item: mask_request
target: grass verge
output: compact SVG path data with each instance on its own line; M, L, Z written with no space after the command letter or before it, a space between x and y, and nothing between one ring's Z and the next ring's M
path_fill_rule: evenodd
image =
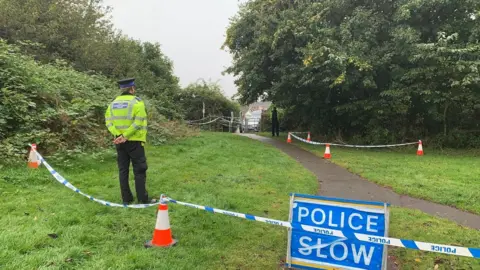
M464 227L446 219L436 217L426 214L421 211L397 207L391 207L390 225L389 236L391 237L433 243L449 245L480 248L480 231ZM393 261L398 265L399 269L417 270L432 269L470 269L468 270L480 269L480 259L470 258L458 256L446 255L435 253L402 248L389 247L389 261Z
M480 215L480 155L474 151L450 150L446 151L434 150L424 147L425 155L420 157L416 155L416 145L403 147L386 149L356 149L331 146L332 157L331 161L364 178L383 186L391 188L397 193L411 196L454 207ZM325 150L324 146L309 145L292 138L293 143L322 157ZM286 140L285 136L277 139ZM262 133L263 137L269 135Z
M0 269L271 269L275 269L286 254L286 229L269 225L201 211L172 204L170 208L170 220L173 233L179 241L178 246L170 249L145 249L142 244L151 238L156 218L156 208L140 209L109 208L88 200L57 183L43 167L39 170L29 170L23 167L3 167L0 179L0 228ZM242 137L229 134L204 134L165 146L147 148L148 167L147 188L150 194L158 196L162 192L175 199L234 211L284 220L288 219L289 192L314 194L317 189L317 181L311 174L272 147ZM62 166L63 161L46 160L61 174L81 190L100 199L121 203L114 152L110 152L104 155L78 159L71 167Z
M276 269L286 253L286 229L222 215L217 215L177 205L170 205L170 218L172 230L179 243L176 247L169 249L143 249L143 242L150 239L155 225L155 209L128 209L108 208L90 201L58 184L45 170L28 170L24 167L4 167L0 179L0 211L3 215L0 220L1 231L0 236L0 269ZM235 211L284 220L288 218L288 194L292 192L314 194L317 189L317 181L308 171L274 148L252 140L229 134L203 134L199 136L159 147L147 147L147 154L149 167L147 187L151 195L165 193L174 199ZM479 246L480 232L460 227L452 222L432 217L417 211L396 208L392 208L390 236L449 244L472 246ZM102 199L120 202L114 152L76 160L73 167L65 167L63 161L48 160L61 174L83 191ZM391 249L389 255L404 269L431 269L438 263L440 269L480 269L480 260L456 257L403 249Z
M348 169L353 172L380 184L385 183L374 179L389 179L392 187L395 191L402 190L411 191L412 189L402 189L403 181L411 176L416 176L429 187L423 188L423 193L419 187L415 190L424 195L430 192L428 188L434 188L435 184L430 182L436 182L440 179L449 184L450 188L456 188L456 183L467 182L466 179L475 179L476 175L470 173L470 168L479 175L478 167L472 168L479 158L472 152L462 156L460 151L449 151L447 155L439 152L427 152L424 157L416 157L416 150L411 148L398 151L366 150L348 149L335 147L331 149L333 162ZM390 229L388 234L392 237L441 244L480 248L480 231L464 227L446 219L435 217L416 210L397 207L391 207ZM439 265L437 269L480 269L480 259L475 259L413 250L409 249L389 247L389 260L397 263L400 269L434 269L435 265ZM451 197L440 199L439 195L421 197L426 199L431 198L438 198L437 202L454 201L468 202L476 207L469 208L479 210L478 201L469 201L460 191L443 189L444 195ZM293 143L320 156L325 152L324 147L314 146L293 140ZM480 196L473 189L480 184L478 180L465 189L472 196ZM286 142L286 135L275 138ZM271 137L270 133L258 133L262 136ZM430 164L434 164L434 168L427 168ZM415 186L413 181L407 181L411 185ZM460 180L455 177L460 174ZM404 194L414 195L414 193L406 193Z

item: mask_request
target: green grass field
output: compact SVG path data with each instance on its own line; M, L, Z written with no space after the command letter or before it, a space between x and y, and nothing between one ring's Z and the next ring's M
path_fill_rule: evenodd
M16 168L3 168L0 180L0 211L2 215L0 222L0 269L266 269L275 269L286 256L287 230L280 227L210 213L178 205L170 205L170 220L173 234L179 241L178 246L170 249L145 249L142 244L152 237L156 219L156 207L141 210L105 207L77 194L55 181L43 167L39 170L29 170L25 167ZM317 189L316 179L299 165L292 163L287 156L279 154L277 150L245 138L228 134L205 134L173 144L161 147L149 147L147 151L148 165L147 188L151 195L159 196L161 192L178 200L234 211L284 220L288 220L289 192L314 194ZM46 159L54 168L79 189L98 198L120 203L115 156L112 152L92 159L77 160L74 167L66 169L51 160ZM58 238L52 239L47 234L57 234Z
M444 151L434 150L424 147L425 155L420 157L416 156L416 145L389 149L356 149L331 146L332 157L331 161L368 180L393 189L396 193L403 194L462 209L473 213L480 214L480 153L475 151L455 150ZM293 139L295 144L316 154L323 157L325 146L310 145Z
M0 228L0 269L277 269L286 255L287 230L279 227L206 212L173 204L169 207L170 220L173 233L180 243L171 249L145 249L142 244L151 238L155 224L156 208L136 209L110 208L90 201L66 188L51 177L46 169L30 170L23 166L13 168L3 167L0 179ZM148 169L147 188L152 196L164 193L175 199L208 206L283 220L288 220L288 194L292 192L315 194L318 184L314 176L287 156L274 148L246 138L229 134L204 134L161 147L147 147ZM480 232L458 226L452 222L432 217L416 211L392 208L389 236L447 244L480 247ZM105 154L77 160L68 167L62 162L46 159L60 173L81 190L98 198L115 202L120 202L115 156L112 151ZM480 260L470 259L404 249L392 249L389 254L405 269L432 269L438 263L441 269L480 269ZM48 234L56 234L59 238L51 238Z
M412 146L407 148L393 150L336 148L331 148L332 157L331 161L369 180L392 188L397 192L441 203L457 202L451 205L476 213L480 213L480 165L480 158L476 151L433 151L424 147L425 155L421 157L416 157L416 148ZM428 242L480 248L480 231L460 226L454 222L426 214L420 211L392 206L391 211L390 231L389 235L393 237ZM438 263L440 269L480 269L480 260L450 256L399 248L391 248L389 253L393 259L398 261L402 269L432 269ZM323 157L325 147L311 145L292 139L294 144ZM259 133L258 135L272 138L270 133ZM281 134L278 140L286 141L286 134ZM429 194L435 190L441 190L443 194ZM448 189L437 185L448 185Z

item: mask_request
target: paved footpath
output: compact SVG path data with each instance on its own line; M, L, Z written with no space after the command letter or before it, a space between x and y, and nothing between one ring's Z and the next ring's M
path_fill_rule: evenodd
M480 230L480 216L459 210L455 208L435 203L398 194L389 189L380 186L351 173L345 169L296 146L274 139L260 136L253 134L248 134L242 133L241 135L273 145L295 159L306 168L316 175L320 185L319 195L361 200L387 202L393 205L408 208L417 209L429 214L449 219L456 222L461 225Z

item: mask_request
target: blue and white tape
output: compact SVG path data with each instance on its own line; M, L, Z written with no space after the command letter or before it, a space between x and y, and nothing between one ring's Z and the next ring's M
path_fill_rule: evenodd
M292 137L298 140L309 144L316 145L325 145L328 143L323 143L311 141L307 141L307 140L295 135L292 133L290 133Z
M169 202L189 207L207 211L213 213L217 213L230 216L251 220L289 228L301 229L308 232L337 237L345 239L354 238L360 241L406 248L439 253L476 258L480 258L480 249L446 245L423 242L410 240L376 236L358 233L354 233L351 235L346 235L341 231L307 225L293 223L246 214L224 210L178 201L168 197L162 197L161 202ZM315 248L313 245L308 248Z
M73 191L77 193L86 197L91 200L106 206L112 207L135 208L145 208L153 206L160 204L160 202L151 204L141 204L131 205L123 204L119 204L98 199L97 199L90 195L84 193L80 190L67 181L66 179L53 169L37 151L33 150L36 153L38 158L41 162L48 170L50 173L57 181Z
M193 124L198 125L205 125L210 124L217 121L218 120L222 118L220 117L217 118L208 122L202 123L195 123L191 122L188 124L195 125Z
M255 216L252 215L239 213L230 211L213 208L211 207L198 205L179 201L172 199L168 197L165 197L161 198L162 203L163 202L169 202L189 207L207 211L213 213L217 213L235 217L251 220L257 221L274 225L281 226L289 228L291 228L291 223L283 221Z
M398 144L380 145L355 145L343 144L327 143L323 143L311 141L307 141L307 140L293 134L295 133L291 132L290 131L291 136L296 139L303 142L314 145L326 145L343 147L358 148L381 148L394 147L412 145L418 144L418 142L414 142ZM298 132L294 132L297 133L298 135Z
M169 202L177 204L210 212L261 222L282 227L300 229L308 232L348 239L354 238L360 241L387 245L445 254L469 257L480 258L480 249L429 243L404 239L400 239L387 237L374 236L360 233L354 233L351 235L346 235L341 231L307 225L293 223L246 214L208 207L179 201L163 196L160 198L160 202L151 204L140 204L134 205L118 204L94 198L94 197L84 193L70 183L62 176L52 168L38 152L34 150L42 164L46 167L52 176L60 183L75 192L86 197L91 200L106 206L114 207L135 208L145 208L157 205L165 202ZM312 246L311 248L316 248Z
M187 123L191 123L202 122L208 119L210 119L213 117L209 116L207 117L205 117L201 119L193 120L186 120Z

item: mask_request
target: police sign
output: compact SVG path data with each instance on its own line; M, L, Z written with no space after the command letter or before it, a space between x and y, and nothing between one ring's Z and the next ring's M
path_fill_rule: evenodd
M305 269L372 269L377 270L386 269L387 246L380 243L368 243L359 241L355 238L354 233L360 233L375 236L388 236L388 204L377 202L357 201L297 194L292 194L290 209L290 221L294 227L289 232L287 259L288 266ZM313 233L300 229L301 225L314 226L317 233ZM345 237L335 236L331 230L340 231Z

